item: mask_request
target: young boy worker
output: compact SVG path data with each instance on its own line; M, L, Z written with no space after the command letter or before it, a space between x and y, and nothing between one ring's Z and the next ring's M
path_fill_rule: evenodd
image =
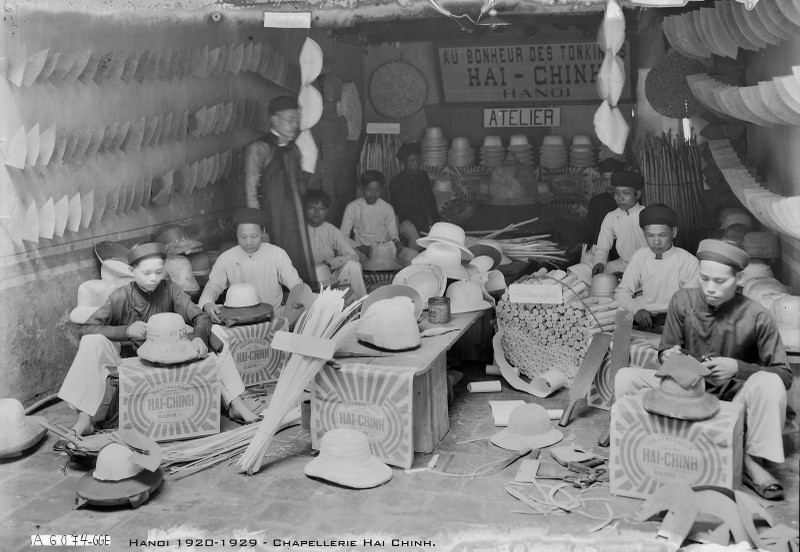
M604 217L598 237L595 253L595 264L592 271L592 276L602 272L611 273L623 273L630 259L635 251L647 245L639 224L639 214L644 208L639 202L644 183L642 175L628 171L612 173L611 181L614 191L613 193L617 208ZM615 241L619 259L608 262L608 254Z
M77 353L59 392L58 396L78 411L78 418L72 429L77 435L88 435L94 431L93 418L97 412L105 393L107 376L117 373L117 367L121 362L121 342L132 342L136 348L146 340L148 320L155 314L175 312L181 315L186 323L193 326L193 343L200 359L208 355L208 340L211 329L211 321L178 285L165 278L166 272L164 266L167 252L161 243L146 243L133 247L127 255L134 281L115 290L106 302L80 327L81 339ZM221 368L222 399L230 403L229 410L232 416L252 421L257 417L244 403L240 395L245 391L238 371Z
M321 190L309 190L304 197L304 204L310 242L315 264L325 263L329 266L334 277L344 284L349 284L356 299L364 297L367 293L363 279L362 268L357 254L344 234L337 228L326 221L328 210L331 204L331 198L327 193Z
M255 285L261 302L269 304L276 308L281 305L283 297L282 285L290 289L302 282L289 257L284 250L274 245L262 242L262 238L267 221L263 210L252 208L241 208L234 213L233 220L236 229L238 246L223 252L212 267L208 281L198 302L199 307L210 316L213 322L220 323L219 309L215 302L222 292L232 284L247 283Z
M726 242L715 240L703 240L698 247L700 288L680 289L670 301L666 322L659 348L662 363L669 355L686 353L700 360L712 372L705 379L706 390L724 400L742 404L745 412L746 432L744 439L743 480L763 498L774 500L783 498L783 487L761 464L761 458L780 464L785 461L782 436L787 400L786 390L792 385L792 373L776 325L769 312L758 303L743 296L738 288L749 260L746 252ZM615 395L617 399L645 388L658 386L658 381L653 370L623 367L615 378Z
M661 333L666 317L667 308L672 297L679 289L697 287L699 262L694 256L685 250L673 245L673 241L677 234L677 213L664 204L654 204L643 209L639 215L639 221L648 247L639 249L632 255L619 285L616 289L615 298L620 306L634 314L634 326L642 330ZM634 295L641 290L641 296Z

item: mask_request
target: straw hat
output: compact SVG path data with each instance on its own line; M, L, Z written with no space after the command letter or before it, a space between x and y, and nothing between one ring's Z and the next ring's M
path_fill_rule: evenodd
M501 264L503 255L502 254L502 247L496 247L487 243L479 243L469 247L469 249L476 258L480 256L487 256L491 258L492 264L488 270L494 270Z
M527 448L538 449L552 445L558 442L563 438L563 434L558 430L551 427L549 416L545 408L535 403L528 403L515 407L509 417L508 426L503 430L493 435L491 439L492 443L502 448L519 451Z
M487 245L493 248L498 251L501 255L500 266L507 265L512 263L511 259L506 256L503 252L502 246L499 241L488 239L483 239L477 242L480 245Z
M260 301L257 290L253 284L245 283L233 284L228 288L224 305L219 308L221 320L228 326L252 324L272 319L273 307L269 304Z
M574 136L572 140L572 146L592 146L591 136L584 134L580 134Z
M564 141L563 136L559 135L546 135L543 140L543 145L548 146L563 146L565 145Z
M436 141L444 139L443 130L439 127L427 127L425 133L424 138L430 140L434 140Z
M406 297L412 300L414 305L414 312L415 320L421 316L424 307L424 303L421 294L414 288L408 285L396 284L390 284L378 288L367 295L362 304L361 309L362 313L366 313L372 305L380 301L397 297Z
M469 262L469 265L473 266L477 269L480 274L487 274L491 270L497 267L498 265L492 257L488 255L477 255L474 259Z
M320 452L318 456L306 465L304 472L307 476L352 488L361 489L376 487L389 481L392 476L391 468L379 460L372 456L367 436L362 432L348 428L335 428L325 433L320 442Z
M461 264L462 252L455 246L445 242L433 242L421 253L411 261L411 265L426 264L438 265L449 279L461 280L469 278L469 274L466 268Z
M137 349L137 353L140 358L154 363L165 364L176 364L190 361L198 358L198 352L187 336L186 325L181 315L174 313L160 313L152 316L147 323L147 338L143 345Z
M116 281L109 281L96 279L86 281L80 284L78 291L78 298L77 305L69 314L70 321L77 324L84 324L95 311L106 302L112 292L125 282L120 280Z
M484 287L489 293L493 293L507 289L505 277L499 270L492 270L488 272L488 277Z
M400 351L414 349L420 346L421 340L415 313L415 302L408 297L395 296L391 298L380 300L374 303L363 313L356 334L358 340L381 350Z
M392 284L409 286L417 291L421 297L422 301L426 309L429 298L436 296L442 296L446 288L447 278L442 268L437 265L421 263L423 264L412 264L398 272L394 278Z
M40 441L47 431L39 422L47 422L43 416L26 416L22 404L16 399L3 397L0 401L0 458L8 458L20 456L22 452L30 448Z
M511 146L529 145L527 137L523 134L517 134L511 136L509 144Z
M396 261L397 248L393 242L374 243L370 249L370 256L362 264L363 271L386 271L399 270L403 267Z
M470 312L487 309L492 307L491 303L483 298L483 286L477 282L473 281L458 281L451 284L446 291L446 295L450 300L450 309L452 314L456 314Z
M452 223L444 222L436 222L430 229L428 236L417 239L417 245L424 248L429 247L432 243L441 242L456 246L461 252L461 259L468 261L474 258L474 254L465 247L465 234L464 229Z
M165 246L168 255L184 255L201 251L203 246L202 242L187 237L184 227L177 225L168 225L159 229L155 235L155 240Z
M695 421L708 419L716 415L720 408L719 399L715 396L705 392L705 384L704 375L708 374L709 370L697 360L687 355L675 354L669 357L655 374L661 378L660 387L647 390L642 399L642 406L650 413L678 419Z
M484 147L502 147L503 145L502 140L500 136L494 135L488 135L484 137L483 144Z

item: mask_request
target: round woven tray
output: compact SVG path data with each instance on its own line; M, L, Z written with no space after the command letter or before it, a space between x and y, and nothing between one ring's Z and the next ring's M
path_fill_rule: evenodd
M403 61L390 61L374 71L370 79L369 92L370 99L377 112L387 118L398 119L408 117L418 112L423 106L427 96L427 84L422 74L413 66Z

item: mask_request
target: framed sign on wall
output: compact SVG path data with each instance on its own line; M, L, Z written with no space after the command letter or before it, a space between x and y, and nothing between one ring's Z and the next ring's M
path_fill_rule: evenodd
M465 103L518 104L595 103L600 102L596 88L596 78L606 53L595 41L554 43L478 46L437 46L437 54L444 101L448 103ZM630 46L627 40L618 55L623 60L626 78L620 101L630 101L632 97L630 80Z

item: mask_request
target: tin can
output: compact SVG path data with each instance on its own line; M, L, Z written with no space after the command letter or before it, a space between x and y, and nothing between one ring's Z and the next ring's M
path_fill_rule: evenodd
M431 323L438 324L444 324L449 323L451 318L450 313L450 299L447 297L431 297L428 301L428 318Z

